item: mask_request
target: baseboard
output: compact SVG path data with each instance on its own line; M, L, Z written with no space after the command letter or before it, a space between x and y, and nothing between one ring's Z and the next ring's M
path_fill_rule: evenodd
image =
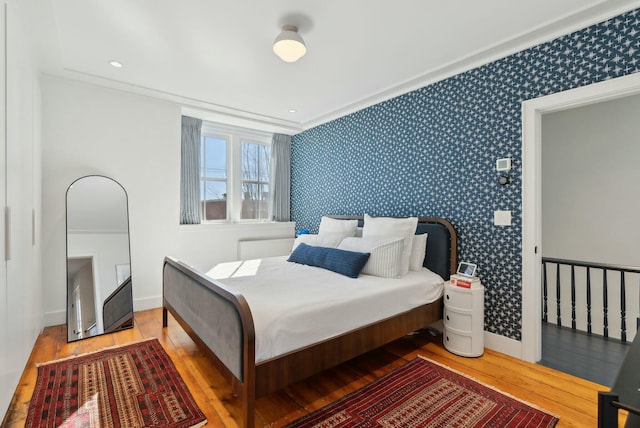
M522 342L499 335L485 331L484 336L485 343L485 347L490 349L513 357L518 359L522 359Z
M162 296L157 296L155 297L151 297L140 299L135 299L133 303L134 311L140 311L162 307ZM44 327L66 324L66 310L61 310L59 311L53 311L44 313L43 318L43 323Z
M43 316L43 323L45 327L66 324L66 310L61 310L59 311L45 312Z
M152 309L162 307L162 296L153 296L155 297L150 297L139 299L134 299L133 304L134 312Z

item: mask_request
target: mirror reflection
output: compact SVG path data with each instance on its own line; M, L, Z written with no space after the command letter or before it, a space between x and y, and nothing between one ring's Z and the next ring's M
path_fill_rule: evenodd
M127 196L123 187L113 179L101 176L87 176L77 180L69 186L66 196L67 259L67 340L72 341L133 327L132 283L131 279Z

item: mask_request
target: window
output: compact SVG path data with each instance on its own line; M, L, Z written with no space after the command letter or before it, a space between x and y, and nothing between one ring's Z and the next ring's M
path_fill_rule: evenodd
M243 129L219 126L215 124L203 122L201 142L201 186L200 190L203 222L219 220L234 221L246 220L265 221L270 218L270 153L271 135Z

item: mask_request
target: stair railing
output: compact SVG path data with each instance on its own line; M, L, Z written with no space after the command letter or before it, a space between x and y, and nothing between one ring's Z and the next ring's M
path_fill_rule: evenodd
M620 283L620 338L621 342L627 342L627 286L628 282L626 279L628 274L640 274L640 267L608 264L542 257L543 295L543 322L549 322L549 290L548 265L556 265L555 274L556 291L555 295L556 313L556 325L562 326L561 293L563 286L561 267L566 265L570 270L570 279L569 283L571 300L571 330L577 330L576 311L576 294L577 290L581 292L576 283L585 285L586 299L586 322L588 334L593 334L592 281L592 270L602 271L602 295L603 337L609 337L609 317L613 315L609 314L609 273L619 273ZM583 278L577 278L576 267L586 268L586 276L583 283L579 281Z

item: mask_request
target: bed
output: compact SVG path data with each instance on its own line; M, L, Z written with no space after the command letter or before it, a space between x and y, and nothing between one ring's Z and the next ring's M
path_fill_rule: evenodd
M350 325L346 331L311 338L311 343L288 343L283 347L265 351L262 329L264 318L261 309L256 307L256 296L248 293L246 278L238 282L214 279L214 272L207 275L174 258L165 257L163 271L163 326L167 326L169 312L212 361L217 369L229 380L240 401L243 423L247 427L254 427L255 399L283 388L288 385L374 349L412 332L426 327L442 317L442 297L437 296L428 303L421 303L416 307L399 307L377 319L365 321L363 325ZM439 218L419 218L415 234L428 234L426 255L422 265L446 281L455 270L457 263L457 235L449 221ZM338 217L339 220L357 220L362 227L363 219L359 217ZM266 260L260 263L266 269L272 261ZM283 325L299 325L297 321L286 321ZM247 301L253 301L254 309L253 314ZM382 290L385 281L377 280ZM289 315L290 310L280 309Z

